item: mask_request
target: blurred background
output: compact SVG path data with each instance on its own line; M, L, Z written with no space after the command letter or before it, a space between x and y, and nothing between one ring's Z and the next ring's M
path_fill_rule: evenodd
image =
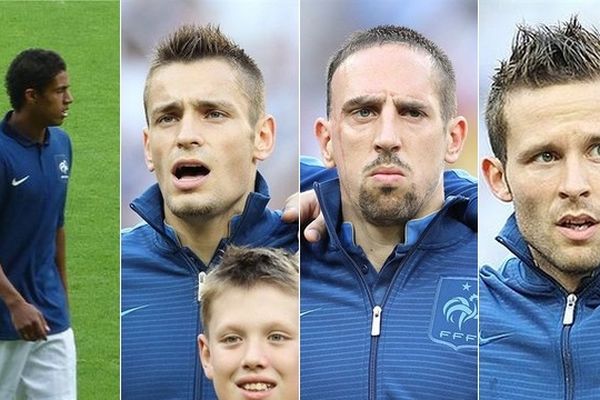
M473 175L477 175L477 0L432 0L428 1L416 0L381 0L375 1L353 0L300 0L300 49L301 99L300 103L301 153L320 158L319 146L314 136L314 122L318 117L326 115L326 70L329 58L341 45L350 33L383 24L403 25L416 30L433 41L445 51L453 63L457 78L457 92L459 113L467 118L469 125L469 133L466 145L460 160L452 167L465 169Z
M211 23L220 25L222 31L236 42L256 61L264 76L266 87L266 111L275 116L277 127L276 149L268 160L259 164L259 169L268 181L272 198L270 208L281 208L286 198L298 189L298 2L294 0L180 0L166 2L162 0L121 0L121 223L122 227L132 226L141 220L130 210L129 203L155 181L154 175L148 172L144 162L142 129L146 126L143 107L143 88L153 48L158 41L181 24L188 23L204 24Z
M555 24L569 19L572 15L577 14L582 24L587 27L593 25L599 29L600 9L596 0L551 0L479 0L479 86L480 122L479 151L480 157L492 154L487 135L484 114L492 75L500 60L506 59L509 55L516 24ZM502 203L494 197L481 176L479 190L479 265L488 264L498 268L504 259L510 254L504 247L494 240L512 211L512 204Z

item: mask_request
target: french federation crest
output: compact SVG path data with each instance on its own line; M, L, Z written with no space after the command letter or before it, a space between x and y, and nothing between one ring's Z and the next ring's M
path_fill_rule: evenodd
M432 341L447 345L455 350L466 348L477 348L478 303L477 280L473 278L444 277L439 280L432 313L429 335Z
M57 167L58 175L61 180L67 180L69 177L69 166L67 157L65 155L59 154L60 155L55 155L55 163Z

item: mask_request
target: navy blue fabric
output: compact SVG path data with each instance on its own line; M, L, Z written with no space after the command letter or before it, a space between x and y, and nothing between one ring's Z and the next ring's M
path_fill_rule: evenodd
M339 180L335 179L314 185L328 226L328 235L318 244L301 243L301 395L303 399L337 400L346 399L412 399L425 400L454 399L469 400L477 397L476 307L477 293L477 248L476 233L461 221L469 202L463 196L450 199L432 219L412 247L399 244L377 274L360 247L343 237ZM465 310L460 325L445 305L463 298L469 305L470 317ZM381 330L378 336L372 336L374 306L381 306Z
M41 312L50 327L50 334L63 332L70 327L69 313L64 289L55 260L56 252L56 232L63 224L68 181L70 173L72 154L70 139L64 131L57 127L47 127L44 143L40 144L33 142L10 127L7 122L11 115L10 111L0 123L0 263L10 282L24 298ZM0 301L0 340L15 340L20 338L12 324L9 311L4 303Z
M520 233L513 214L508 220L497 240L504 244L515 256L504 263L499 270L484 265L480 272L480 302L481 308L480 333L480 400L521 400L554 399L589 400L600 398L600 275L585 279L575 293L577 297L573 325L563 325L568 293L552 278L536 267L526 243Z
M199 274L218 263L223 249L229 244L243 245L253 247L270 247L283 248L293 252L298 249L296 224L286 224L281 222L279 213L266 208L269 199L267 186L262 177L257 174L256 192L249 194L243 213L233 218L230 224L230 237L222 239L209 266L205 265L189 248L183 247L169 233L164 224L163 199L157 184L153 186L132 203L132 207L146 222L122 233L122 306L121 325L122 333L121 348L122 398L129 400L199 399L206 400L216 399L212 383L205 378L199 361L196 337L202 332L198 300Z

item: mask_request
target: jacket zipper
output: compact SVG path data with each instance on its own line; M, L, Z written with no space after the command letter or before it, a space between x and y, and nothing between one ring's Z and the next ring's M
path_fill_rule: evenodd
M570 331L574 321L577 298L576 294L570 293L566 298L566 303L563 318L562 338L561 343L561 349L564 373L565 389L565 400L573 400L574 385L574 381L572 360L570 348Z
M396 281L402 268L410 259L422 241L427 235L432 226L436 225L443 211L454 203L456 199L446 203L422 233L417 241L399 264L397 269L389 285L384 294L381 305L374 305L374 299L372 293L363 276L361 270L353 259L347 252L342 245L337 235L332 235L332 239L337 247L347 259L351 262L358 277L359 282L365 290L368 296L369 303L373 308L371 327L371 345L369 359L368 391L370 400L376 400L376 367L377 349L381 326L383 308ZM329 214L326 209L321 209L324 215L327 228L330 232L335 232L335 227L329 222L334 220ZM319 203L324 204L320 188L321 184L316 182L315 187ZM382 267L382 271L388 263L387 262ZM373 335L374 331L378 335Z
M410 260L418 247L428 232L437 222L444 208L448 207L455 201L451 201L443 207L425 229L417 241L406 255L400 262L394 275L389 285L384 294L381 305L375 305L372 310L371 333L371 343L369 359L369 371L368 384L369 400L376 400L376 396L377 350L381 327L383 308L398 277L405 264ZM374 305L374 299L371 291L364 279L362 272L354 260L343 247L337 237L335 237L336 244L346 258L350 261L359 277L359 281L368 295L369 300L369 304ZM321 194L317 190L317 196L321 202ZM385 268L388 263L386 262L381 269Z

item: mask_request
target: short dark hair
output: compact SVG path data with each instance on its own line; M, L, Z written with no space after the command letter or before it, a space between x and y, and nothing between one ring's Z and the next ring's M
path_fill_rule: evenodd
M452 64L447 55L433 42L414 30L402 26L386 25L381 25L365 31L354 32L330 59L327 71L327 116L329 117L331 110L331 84L334 73L349 56L361 50L387 44L398 44L405 45L410 48L423 51L431 57L440 75L438 81L442 119L446 121L455 116L457 111L456 90L456 79Z
M261 72L254 60L246 54L244 50L221 32L218 26L209 24L205 26L189 25L183 25L162 40L155 49L151 64L146 80L144 91L144 107L147 121L149 124L147 105L151 77L156 69L174 63L188 63L208 59L222 59L229 63L242 76L241 80L249 102L250 121L254 124L263 113L265 105L264 94L264 80Z
M208 335L208 326L211 315L211 308L216 298L229 289L233 287L237 288L250 289L258 285L267 285L272 286L292 295L298 295L299 269L297 256L280 249L268 248L252 248L229 246L225 251L220 263L209 272L204 281L201 293L201 315L203 323L204 333Z
M569 21L552 26L542 25L535 27L519 24L513 41L511 55L507 60L501 61L494 74L486 109L486 122L490 143L495 156L505 165L507 158L507 145L508 123L504 110L508 95L512 91L525 88L532 89L567 83L592 81L600 78L600 36L596 28L586 29L582 27L575 15Z
M28 49L23 51L14 58L8 69L5 80L5 84L12 108L18 112L25 104L25 91L28 89L33 89L41 93L52 81L60 72L66 71L66 64L59 54L51 50L39 49Z

